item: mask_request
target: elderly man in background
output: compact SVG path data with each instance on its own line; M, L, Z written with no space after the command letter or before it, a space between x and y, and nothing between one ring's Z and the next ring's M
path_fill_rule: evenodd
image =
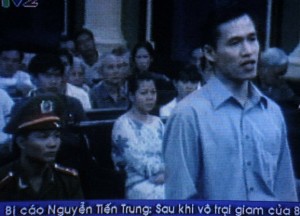
M127 108L129 104L128 98L121 87L122 82L124 77L121 70L123 64L119 61L119 57L110 53L108 53L103 55L102 59L102 63L99 72L104 79L90 90L90 96L93 108Z
M30 90L34 88L34 86L32 82L29 74L23 71L21 71L21 66L24 55L23 52L20 51L16 49L4 49L0 51L0 88L1 88L7 91L10 96L14 98L26 96Z

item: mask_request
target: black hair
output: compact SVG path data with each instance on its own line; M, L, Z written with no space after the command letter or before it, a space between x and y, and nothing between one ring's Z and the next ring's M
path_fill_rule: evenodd
M223 24L240 17L244 15L245 15L249 16L255 26L256 26L257 22L256 23L256 18L253 13L252 14L250 8L251 1L247 0L228 0L226 1L220 1L216 4L214 8L210 13L209 18L206 24L206 28L205 43L213 47L216 47L217 41L220 36L219 27Z
M198 82L202 83L203 81L202 77L201 76L198 71L198 69L195 65L189 64L184 69L180 70L174 78L175 81L187 81Z
M151 73L147 72L138 74L134 75L131 75L128 80L128 89L129 93L134 94L135 94L139 87L140 82L143 81L151 81L151 79L154 83L155 85L155 79L152 75Z
M94 40L94 35L92 31L88 29L84 28L83 28L79 30L75 35L74 39L76 44L77 44L77 41L78 37L79 37L84 34L88 35L90 37Z
M38 54L32 58L32 59L29 64L28 69L31 74L36 77L38 74L45 73L50 69L54 69L59 70L62 76L63 76L64 72L64 66L58 55L54 54L46 53L42 54Z
M154 58L155 52L153 47L150 42L146 41L142 42L140 42L136 44L132 50L132 62L134 62L134 59L138 50L141 48L142 48L146 49L149 54L151 58Z

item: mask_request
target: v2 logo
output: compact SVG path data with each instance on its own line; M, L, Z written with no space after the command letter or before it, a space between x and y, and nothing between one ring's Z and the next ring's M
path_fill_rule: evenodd
M38 5L38 0L1 0L1 7L5 8L9 8L11 7L11 3L13 3L14 6L18 8L18 7L33 8L37 7Z

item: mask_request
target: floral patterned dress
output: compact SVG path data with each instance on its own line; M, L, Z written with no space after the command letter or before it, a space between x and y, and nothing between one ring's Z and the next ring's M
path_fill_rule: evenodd
M156 184L151 181L151 178L159 173L164 172L164 164L162 158L162 142L164 129L164 125L158 117L152 115L152 121L149 123L143 123L133 118L127 113L118 118L114 125L112 133L113 148L112 149L112 157L116 169L124 169L127 175L126 184L126 199L165 199L164 184Z

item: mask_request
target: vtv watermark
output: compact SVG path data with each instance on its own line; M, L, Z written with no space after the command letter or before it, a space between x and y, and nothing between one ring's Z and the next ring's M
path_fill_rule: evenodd
M18 8L18 7L33 8L37 7L38 5L38 0L1 0L1 7L4 8L9 8L13 5L11 4L12 2L14 6Z

